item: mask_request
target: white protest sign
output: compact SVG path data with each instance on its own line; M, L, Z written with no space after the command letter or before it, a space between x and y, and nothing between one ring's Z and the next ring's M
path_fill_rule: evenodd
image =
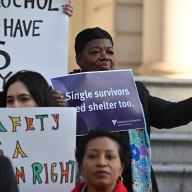
M41 191L51 192L55 191L60 192L69 191L75 186L75 158L76 132L76 109L67 107L63 108L48 107L42 108L10 108L0 109L0 154L3 154L9 157L13 165L18 185L19 183L20 192L32 191L37 192L43 192Z
M2 90L2 86L11 74L16 72L16 71L25 69L32 70L42 73L45 78L49 81L50 77L55 77L63 75L67 73L68 49L68 17L63 12L62 5L69 1L67 0L22 0L18 1L6 0L1 0L0 3L0 90Z

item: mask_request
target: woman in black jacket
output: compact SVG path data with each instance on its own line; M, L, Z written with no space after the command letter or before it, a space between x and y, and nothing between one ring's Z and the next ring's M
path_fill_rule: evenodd
M113 42L112 38L108 32L98 27L94 28L89 28L82 31L76 36L75 43L76 60L81 70L75 70L71 73L94 71L98 71L111 70L115 68L115 57L113 47ZM168 101L155 97L151 96L149 92L144 85L140 82L136 82L137 89L140 99L144 113L148 135L150 136L150 128L151 126L155 127L159 129L164 128L172 128L183 125L187 124L192 121L192 98L187 99L179 102L172 102ZM154 192L158 192L158 188L154 174L152 169L151 177L152 183L152 187ZM125 183L129 191L133 191L130 189L131 183L129 178ZM131 174L132 173L128 172L129 176L126 175L125 180L127 177L131 178Z

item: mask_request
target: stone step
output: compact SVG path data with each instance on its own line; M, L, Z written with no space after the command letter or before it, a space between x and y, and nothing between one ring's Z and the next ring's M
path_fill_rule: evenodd
M163 164L153 164L153 168L155 173L158 184L159 190L161 192L192 192L192 164Z
M147 88L150 92L151 95L159 97L166 100L175 101L175 102L181 100L185 99L192 96L192 79L188 80L190 79L184 80L186 79L174 79L155 77L150 77L139 76L135 77L135 80L143 82Z
M158 97L166 100L175 102L186 99L190 97L192 97L192 79L175 79L156 77L149 77L141 76L137 76L136 75L135 80L143 82L149 91L152 96ZM166 132L185 133L192 133L192 123L188 123L190 124L172 129L166 129L160 130L152 128L152 131L155 132Z
M192 163L192 135L190 134L184 134L166 133L152 133L151 136L151 145L152 159L152 163L159 163L163 164L176 163L180 163L185 164Z

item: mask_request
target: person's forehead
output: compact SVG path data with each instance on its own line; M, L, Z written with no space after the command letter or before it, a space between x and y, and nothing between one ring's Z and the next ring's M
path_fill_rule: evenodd
M7 93L7 95L12 94L18 94L22 93L29 94L29 91L27 87L24 83L20 81L17 81L15 82L9 86Z
M89 48L99 47L103 46L109 48L113 48L113 46L110 40L108 39L94 39L92 40L86 44L85 49L91 49Z
M95 150L102 150L100 149L107 151L118 151L119 147L119 144L115 141L112 139L108 137L97 137L95 138L90 140L87 144L87 149L88 151L92 150L90 151Z

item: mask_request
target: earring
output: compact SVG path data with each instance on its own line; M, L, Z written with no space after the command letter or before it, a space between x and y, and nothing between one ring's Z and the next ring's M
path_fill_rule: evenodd
M80 175L79 180L82 182L86 182L86 180L84 176L82 175Z
M120 176L119 178L123 183L123 176Z

